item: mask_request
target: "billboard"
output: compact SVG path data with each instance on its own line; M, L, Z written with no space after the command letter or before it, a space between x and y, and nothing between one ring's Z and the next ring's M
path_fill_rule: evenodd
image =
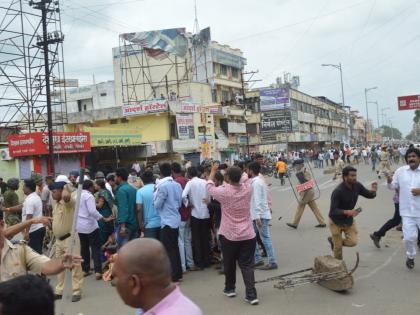
M11 157L18 157L38 155L47 155L49 152L48 144L49 142L48 133L38 132L33 133L13 135L8 136L8 144L9 152ZM54 153L58 154L91 152L90 134L86 132L53 132Z
M273 111L261 113L261 138L263 142L281 142L280 138L280 134L290 132L292 131L292 118L290 110L283 110L279 111Z
M194 129L194 123L193 114L176 114L176 121L177 125L178 137L180 139L193 139L195 138Z
M411 110L420 109L420 95L411 95L409 96L402 96L398 97L398 110Z
M166 100L154 100L150 101L136 102L131 102L126 104L122 106L123 114L124 117L129 116L137 116L146 115L150 113L155 113L164 112L168 111L168 104Z
M260 89L260 108L262 112L269 111L279 110L289 108L290 104L290 97L289 88L286 87L284 88Z
M98 127L84 127L83 130L90 133L91 143L91 147L103 147L126 146L141 146L143 142L141 130L137 129L118 128Z

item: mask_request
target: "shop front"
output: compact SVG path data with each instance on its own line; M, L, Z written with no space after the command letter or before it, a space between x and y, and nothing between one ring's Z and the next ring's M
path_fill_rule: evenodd
M29 178L32 172L39 173L45 176L51 173L52 168L49 162L48 155L48 134L41 132L36 132L32 133L11 135L7 138L10 157L18 160L18 172L21 179ZM85 162L86 154L91 151L90 135L86 132L54 132L53 136L54 150L54 166L55 174L69 174L69 172L85 167Z

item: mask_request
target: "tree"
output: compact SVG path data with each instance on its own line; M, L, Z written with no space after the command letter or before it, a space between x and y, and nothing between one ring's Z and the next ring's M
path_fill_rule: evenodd
M415 113L415 118L414 116L413 120L416 124L420 122L420 110L416 110Z
M396 128L392 128L389 126L385 125L381 127L383 131L382 134L383 137L386 137L396 139L402 139L402 133Z

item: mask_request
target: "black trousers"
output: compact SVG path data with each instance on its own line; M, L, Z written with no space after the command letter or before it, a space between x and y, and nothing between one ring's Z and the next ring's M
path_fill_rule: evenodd
M388 231L393 228L398 226L401 222L401 218L399 210L399 204L393 204L395 205L395 209L393 218L389 220L376 232L374 232L375 235L380 237L384 237L387 231ZM418 244L420 244L420 232L418 235Z
M43 241L45 236L46 231L45 227L43 227L31 233L29 233L29 237L28 246L32 248L35 251L40 254L42 254L43 245Z
M191 217L191 229L192 241L193 253L195 265L202 269L210 266L210 219L198 219L192 216Z
M83 259L82 265L82 269L85 273L90 271L90 263L91 255L93 260L95 273L102 273L101 257L100 244L100 236L99 229L96 230L89 234L79 233L80 242L81 250L81 255Z
M246 297L250 299L257 298L257 292L255 287L254 266L255 258L256 238L243 241L230 241L221 235L220 240L222 249L225 277L225 290L235 290L236 284L236 263L238 262L239 267L241 270L243 279L246 289Z
M161 230L160 235L160 240L164 246L170 259L172 271L172 281L177 282L182 278L182 271L180 255L178 244L178 240L179 232L178 228L174 229L168 226L164 226Z

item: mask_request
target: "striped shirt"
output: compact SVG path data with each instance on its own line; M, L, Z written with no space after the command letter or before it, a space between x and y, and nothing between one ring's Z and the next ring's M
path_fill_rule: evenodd
M209 194L221 204L222 215L220 228L218 233L231 241L241 241L255 238L255 233L252 224L250 209L250 205L252 193L252 188L251 183L249 180L241 182L240 186L234 186L226 183L218 187L216 187L213 181L209 180L207 183L207 187Z

